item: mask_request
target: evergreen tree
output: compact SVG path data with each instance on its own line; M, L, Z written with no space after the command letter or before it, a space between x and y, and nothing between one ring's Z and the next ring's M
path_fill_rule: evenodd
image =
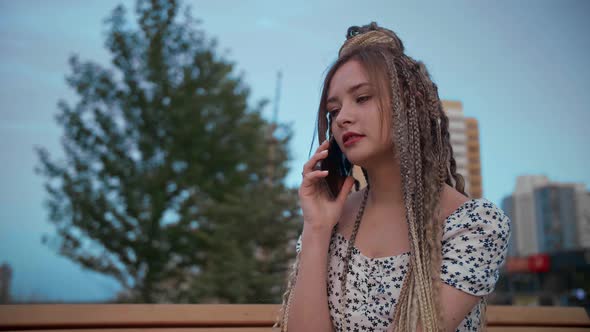
M290 126L280 125L277 130L260 115L265 104L262 100L254 108L248 105L249 90L241 76L234 73L234 64L216 54L216 40L208 39L192 17L188 8L180 15L181 6L173 0L137 1L136 8L137 26L128 25L125 7L118 6L106 21L107 29L106 46L112 55L112 68L106 68L90 61L83 62L76 55L70 58L71 71L66 80L79 97L75 106L60 100L57 121L64 131L62 143L66 159L54 162L45 148L36 148L40 160L36 171L46 179L47 203L50 221L56 226L57 235L51 239L44 235L43 241L61 254L88 269L114 277L124 287L117 300L132 302L181 302L278 303L280 299L287 263L293 256L293 241L298 231L297 190L284 185L289 157L287 146L291 136Z

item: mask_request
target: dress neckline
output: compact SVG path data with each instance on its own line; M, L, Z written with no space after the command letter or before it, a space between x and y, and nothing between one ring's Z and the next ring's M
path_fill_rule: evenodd
M352 248L353 253L361 257L365 260L372 262L375 262L391 260L408 255L408 256L412 255L410 251L403 252L396 255L391 256L377 257L369 257L363 254L357 247L353 245ZM448 220L453 217L460 212L462 212L466 206L470 203L483 199L484 198L471 198L463 203L445 219L445 225ZM347 238L339 232L335 231L336 236L340 237L346 246L349 242Z

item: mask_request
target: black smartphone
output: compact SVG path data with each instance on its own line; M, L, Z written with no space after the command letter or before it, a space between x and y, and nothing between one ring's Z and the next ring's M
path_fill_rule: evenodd
M329 170L328 174L324 179L333 198L337 197L347 177L351 175L353 166L346 158L333 137L331 137L330 140L327 157L321 161L321 170Z

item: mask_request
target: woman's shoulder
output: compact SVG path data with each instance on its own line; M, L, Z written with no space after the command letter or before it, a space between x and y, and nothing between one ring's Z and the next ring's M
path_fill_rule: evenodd
M444 238L451 236L450 232L454 230L469 229L473 230L478 229L483 230L483 228L493 231L499 229L510 228L510 220L503 210L494 203L485 198L470 198L464 202L447 217L445 221L445 234Z
M499 271L505 262L509 240L511 233L511 222L507 215L494 203L484 198L472 198L463 203L458 209L445 220L442 248L443 259L441 273L442 280L449 285L454 286L468 293L479 296L488 294L492 292L499 277Z
M496 228L504 226L510 223L509 219L502 209L492 202L485 198L470 198L462 194L450 186L445 184L441 196L441 213L444 217L445 229L445 237L449 236L448 231L459 228L469 228L481 224Z

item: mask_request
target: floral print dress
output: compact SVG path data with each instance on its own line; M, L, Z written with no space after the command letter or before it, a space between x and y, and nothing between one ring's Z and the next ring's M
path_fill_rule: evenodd
M343 262L348 240L338 232L333 232L329 250L328 279L327 283L328 305L335 331L386 331L392 322L393 314L409 264L410 252L388 257L372 258L363 255L357 248L353 246L347 283L348 294L344 300L341 296L339 279L343 270ZM443 282L469 294L483 296L492 292L499 277L499 270L505 261L511 229L511 221L503 211L493 203L483 198L467 200L445 220L442 247L443 256L440 276ZM481 313L482 298L457 327L456 331L476 331ZM301 251L301 235L296 246L297 253Z

